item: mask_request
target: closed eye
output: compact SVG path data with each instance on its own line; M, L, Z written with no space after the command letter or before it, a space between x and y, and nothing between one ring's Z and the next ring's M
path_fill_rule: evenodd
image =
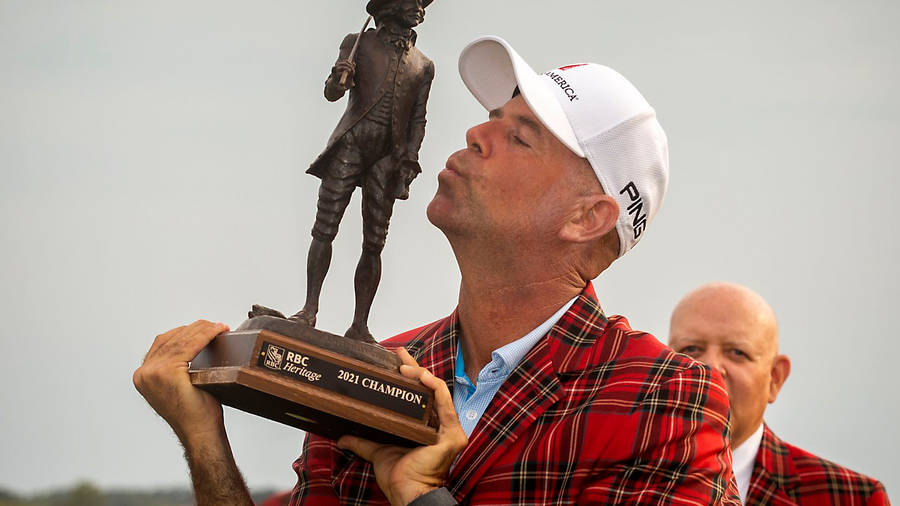
M532 147L520 137L517 135L513 135L512 137L514 142L525 147Z

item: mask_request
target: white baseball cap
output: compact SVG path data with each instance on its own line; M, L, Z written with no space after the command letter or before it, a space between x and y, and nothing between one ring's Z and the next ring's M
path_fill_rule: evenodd
M606 193L617 200L620 210L616 228L620 241L620 258L636 244L661 205L668 183L668 152L666 136L658 122L654 110L635 87L615 70L591 62L562 66L538 75L504 39L494 36L486 36L477 39L464 48L459 59L459 71L465 84L478 101L489 111L503 106L512 96L517 87L531 109L546 128L577 155L588 160Z

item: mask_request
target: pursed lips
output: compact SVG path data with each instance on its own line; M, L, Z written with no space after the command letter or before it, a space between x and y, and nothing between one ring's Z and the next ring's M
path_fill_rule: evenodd
M449 157L446 163L445 168L442 172L446 172L455 176L466 177L466 174L460 170L460 165L457 163L456 158L459 155L455 153Z

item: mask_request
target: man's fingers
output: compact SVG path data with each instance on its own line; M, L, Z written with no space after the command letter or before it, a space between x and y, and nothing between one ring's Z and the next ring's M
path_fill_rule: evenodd
M156 337L146 355L144 360L165 344L186 327L185 325L182 325L157 336Z
M340 73L344 73L348 74L348 78L352 77L355 72L355 64L352 62L346 60L342 60L336 64L336 68Z
M223 323L214 323L203 320L199 320L187 327L183 338L179 340L181 345L177 350L177 352L172 358L177 360L186 362L191 360L214 338L219 334L228 330L228 326Z
M408 365L414 367L418 367L418 363L404 347L400 347L395 350L397 354L400 358L404 365Z
M396 352L403 363L400 368L400 372L406 377L413 379L417 379L434 392L435 400L435 408L439 422L439 438L438 445L445 445L449 447L454 456L466 446L467 438L457 416L453 402L452 396L445 382L426 369L419 366L415 360L405 348L397 348Z
M435 376L428 370L419 366L415 360L408 352L405 348L399 348L395 351L401 359L403 364L400 368L401 373L407 377L420 380L426 386L434 391L435 397L435 406L442 426L448 425L459 424L453 403L453 399L445 382Z
M432 389L435 395L435 408L437 412L441 427L448 426L455 424L458 425L459 421L454 407L453 400L446 383L429 372L426 369L420 379L424 385Z
M439 438L438 445L445 445L450 448L454 456L467 446L468 439L459 421L453 402L452 396L445 382L424 369L419 379L422 383L434 391L435 399L435 410L438 416L439 424Z
M419 366L417 362L408 352L405 348L401 347L394 350L401 360L402 364L399 369L401 374L406 377L412 379L420 379L425 369Z
M434 392L435 400L435 410L438 416L439 424L439 438L438 445L445 445L449 447L454 455L463 449L467 443L467 438L457 416L453 402L452 396L445 382L426 369L406 363L408 359L414 363L414 359L408 354L398 350L398 354L404 362L400 369L402 374L407 377L417 379Z
M373 442L369 440L350 435L344 435L337 442L338 448L349 450L367 461L371 462L376 451L386 445Z
M167 359L179 362L187 362L191 360L217 335L228 330L228 326L222 323L214 323L204 320L198 320L174 333L169 339L162 343L153 351L158 354L165 354Z

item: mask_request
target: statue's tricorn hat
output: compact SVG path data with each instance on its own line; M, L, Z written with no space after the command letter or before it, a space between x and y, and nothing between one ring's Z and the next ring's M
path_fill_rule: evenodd
M366 6L366 11L370 14L374 16L379 10L388 5L397 1L398 0L369 0ZM421 0L423 8L426 8L431 4L433 0Z

